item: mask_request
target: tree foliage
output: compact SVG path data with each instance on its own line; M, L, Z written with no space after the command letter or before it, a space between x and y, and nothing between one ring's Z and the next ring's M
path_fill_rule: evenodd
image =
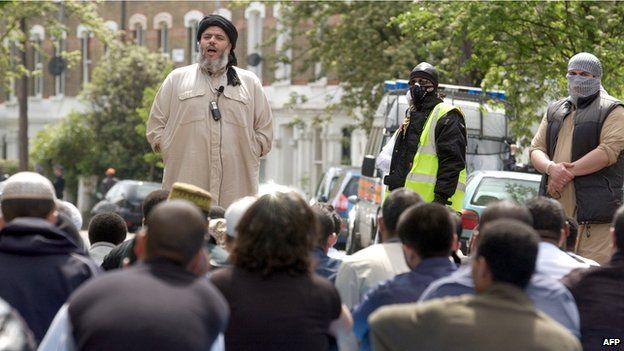
M50 1L31 2L30 1L2 1L0 8L0 44L8 40L14 43L17 50L23 50L23 45L29 38L29 33L24 33L19 27L20 19L26 19L29 25L40 24L45 28L46 34L51 37L60 38L62 33L69 31L64 22L69 17L77 20L84 25L101 41L109 43L112 39L112 33L105 27L101 18L98 14L95 2L73 1L54 2ZM11 81L24 75L30 76L40 74L39 70L28 70L21 62L17 62L10 54L11 45L0 45L0 75L3 85L8 89ZM78 52L66 52L62 54L70 64L74 63L78 57ZM36 43L32 42L34 49L40 51L44 57L48 57L48 53L44 51ZM63 14L61 19L59 13Z
M624 3L615 1L595 2L354 2L285 3L282 11L286 28L292 30L294 43L302 36L311 42L312 49L305 52L309 62L321 62L332 75L343 84L346 94L341 103L348 109L362 111L365 117L370 118L381 96L381 86L385 79L406 78L411 68L420 61L428 61L438 67L441 83L468 85L506 90L512 119L511 123L512 131L519 137L531 135L530 127L540 119L547 101L567 95L565 75L568 59L576 53L584 51L591 52L601 59L603 66L603 86L614 96L623 97L624 27L621 22L624 12ZM318 28L322 28L322 35L318 35Z
M113 167L117 169L119 176L126 178L146 179L153 170L153 165L145 162L145 154L152 152L145 138L144 127L145 121L138 109L144 105L144 90L158 85L170 70L170 66L166 58L157 53L150 53L146 48L117 44L111 46L94 71L91 82L84 90L81 97L91 105L91 111L84 113L74 114L57 125L50 126L37 135L33 157L47 164L54 162L62 164L70 176L102 174L106 168Z

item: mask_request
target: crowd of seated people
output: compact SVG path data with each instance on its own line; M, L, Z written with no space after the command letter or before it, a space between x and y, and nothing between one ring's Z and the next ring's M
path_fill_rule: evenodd
M522 204L506 201L489 203L472 235L470 256L459 253L457 215L442 205L424 202L418 194L403 188L393 191L386 199L378 219L381 242L338 260L327 255L339 234L340 220L332 206L324 204L309 205L300 194L286 190L240 199L225 209L211 206L211 193L189 184L175 183L171 192L157 191L145 198L143 227L133 238L124 241L125 224L114 214L97 215L89 223L90 250L85 246L71 220L59 221L53 183L36 173L20 172L7 179L0 202L0 320L5 327L0 330L0 350L451 350L587 350L616 349L624 334L624 206L614 215L611 232L613 255L609 263L602 266L569 252L572 223L556 200L539 197Z

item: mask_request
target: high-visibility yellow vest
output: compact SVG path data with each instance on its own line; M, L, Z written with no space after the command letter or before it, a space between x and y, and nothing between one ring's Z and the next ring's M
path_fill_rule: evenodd
M438 120L448 112L455 110L464 118L463 114L459 108L449 104L439 103L429 115L420 138L419 147L414 157L412 167L406 179L405 187L412 190L421 195L425 202L432 202L434 199L434 191L437 178L438 166L438 157L436 151L435 131ZM449 200L451 203L450 207L459 213L462 209L462 204L465 191L466 181L466 168L464 166L459 175L458 183L454 194Z

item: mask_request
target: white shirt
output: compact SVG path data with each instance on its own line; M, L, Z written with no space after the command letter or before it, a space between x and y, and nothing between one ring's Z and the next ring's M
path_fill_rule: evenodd
M361 302L364 295L372 288L381 282L391 278L398 274L408 272L410 268L406 265L401 242L390 242L392 243L375 244L344 258L337 274L335 285L340 295L342 302L351 310Z
M549 276L558 280L569 273L572 270L578 268L587 268L591 265L576 260L553 244L543 241L539 243L539 249L536 264L536 270L537 270Z

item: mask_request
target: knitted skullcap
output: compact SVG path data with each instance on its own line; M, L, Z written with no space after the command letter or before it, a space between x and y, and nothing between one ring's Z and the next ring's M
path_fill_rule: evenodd
M573 70L581 70L592 74L596 78L600 78L602 74L602 66L600 60L595 56L589 53L583 52L575 55L569 60L568 67L568 71Z
M190 184L179 182L173 183L173 185L169 195L168 200L179 199L185 200L190 202L197 206L201 210L206 213L209 213L211 206L212 195L207 191L197 186Z
M34 172L20 172L8 178L5 182L5 185L2 191L2 200L13 199L29 199L52 200L56 200L54 188L50 180L39 174Z

